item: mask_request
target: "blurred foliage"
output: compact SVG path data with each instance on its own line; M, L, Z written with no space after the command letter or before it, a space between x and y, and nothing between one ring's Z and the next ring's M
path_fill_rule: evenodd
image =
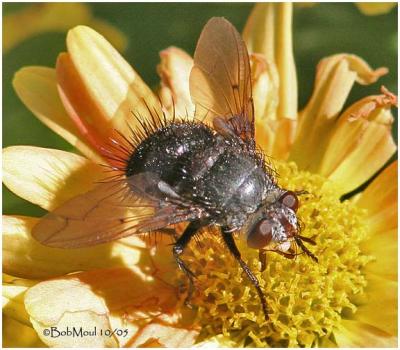
M389 68L390 73L371 86L356 86L351 93L348 104L366 95L379 93L379 88L382 84L397 93L397 7L388 14L370 17L361 14L352 3L323 3L313 7L296 7L294 13L294 48L298 73L300 106L304 106L312 90L316 65L321 58L335 53L344 52L353 53L362 57L374 68L385 66ZM172 45L180 47L193 54L197 39L204 24L211 16L225 16L241 31L253 5L248 3L90 3L91 10L96 17L106 21L125 33L129 40L129 45L124 55L149 85L154 86L159 82L155 67L159 61L158 51ZM12 89L11 82L14 73L23 66L34 65L54 66L57 55L65 49L65 33L44 33L26 40L3 55L3 146L14 145L32 145L69 150L73 150L68 144L41 124L21 103ZM38 215L43 212L38 208L19 199L3 187L3 213L10 214ZM16 11L30 4L3 3L3 15ZM3 36L8 35L3 30Z

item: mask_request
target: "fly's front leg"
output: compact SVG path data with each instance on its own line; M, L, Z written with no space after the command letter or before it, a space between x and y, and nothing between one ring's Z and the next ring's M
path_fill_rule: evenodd
M265 317L266 320L270 320L269 319L267 308L267 304L265 296L261 288L258 280L246 263L242 260L241 255L237 247L231 232L226 228L222 228L222 235L225 242L228 248L235 258L239 263L249 279L256 289L260 299Z
M194 273L188 268L180 257L188 243L189 243L191 239L201 227L200 222L198 221L192 221L187 227L183 233L176 242L173 246L173 254L178 266L185 274L189 281L188 294L185 299L185 305L190 307L190 300L192 296L194 289L194 285L193 280L195 277Z

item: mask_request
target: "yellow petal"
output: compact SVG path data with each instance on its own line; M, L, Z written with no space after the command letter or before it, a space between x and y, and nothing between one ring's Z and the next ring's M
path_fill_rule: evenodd
M397 228L373 234L367 241L362 243L362 250L367 254L375 257L375 260L368 263L364 269L368 275L373 274L396 282L398 278L398 247Z
M387 72L386 68L381 68L374 71L360 58L354 55L342 54L338 54L324 59L318 64L313 93L310 100L303 111L300 114L298 132L289 158L299 164L299 168L315 172L318 168L325 151L328 142L330 138L330 133L350 91L355 81L361 84L369 84L374 82L381 76Z
M108 316L108 310L102 298L98 296L91 290L89 285L82 283L78 279L69 278L42 282L31 288L25 293L25 307L30 316L31 321L41 340L50 347L114 347L118 346L118 342L115 336L106 336L106 335L74 337L70 336L61 336L55 337L56 333L49 333L52 327L56 327L58 331L62 331L66 332L68 328L72 332L73 327L79 331L80 327L83 331L93 331L95 327L99 330L107 330L111 329Z
M99 166L83 157L67 152L36 147L24 146L14 146L3 149L3 182L10 190L19 196L47 210L52 210L67 200L90 189L97 180L104 176Z
M326 150L322 157L320 166L317 172L338 183L343 194L351 191L358 187L366 181L384 165L396 151L396 145L391 132L394 119L389 108L395 103L392 96L383 95L367 97L357 102L348 108L337 120L330 135ZM393 176L391 181L395 182Z
M355 4L361 12L365 15L380 15L385 14L390 12L392 8L393 8L398 4L395 2L355 2Z
M252 79L252 91L254 104L255 118L257 123L268 119L275 120L276 118L277 107L279 100L278 92L279 80L279 76L275 64L268 62L263 54L253 54L250 55Z
M345 348L353 347L360 348L370 348L397 347L397 337L386 333L375 327L362 323L358 321L346 320L342 320L342 325L341 329L335 332L335 337L338 347Z
M134 236L121 240L88 248L80 249L64 249L50 248L43 245L33 239L30 232L39 219L27 217L19 217L3 216L3 271L14 276L25 278L34 279L46 278L60 276L71 272L110 267L135 266L139 261L143 261L142 251L147 253L145 244L140 238Z
M381 234L392 229L397 229L397 220L398 206L397 197L398 187L397 183L398 175L398 162L396 161L389 165L386 169L381 172L367 188L357 199L357 205L368 210L367 223L369 230L372 234Z
M108 38L117 48L121 50L125 49L127 41L123 33L116 28L104 22L94 18L88 5L81 3L44 3L26 6L19 11L9 14L4 17L3 28L3 48L6 52L21 42L35 35L45 32L63 32L76 25L81 24L86 24L93 25L97 30Z
M74 146L85 155L89 158L99 162L101 159L83 138L79 131L67 114L61 102L57 89L56 75L54 69L43 67L24 67L15 74L13 81L13 86L18 96L23 102L32 112L35 116L47 126Z
M132 68L114 48L109 44L105 38L90 28L83 26L78 26L68 32L67 39L67 48L74 66L86 90L85 100L81 100L81 104L86 104L89 97L99 113L93 120L94 125L101 124L105 122L110 123L110 127L118 130L125 135L131 134L126 122L138 127L138 123L132 116L132 111L144 119L151 120L151 114L162 115L160 104L150 89ZM78 112L81 108L78 100L73 106Z
M107 146L107 141L113 134L114 130L105 116L102 116L102 110L100 110L89 94L71 59L70 55L63 53L58 56L56 65L57 81L60 97L65 109L79 130L82 136L95 150L101 154L103 148Z
M250 52L264 54L268 62L275 64L279 74L279 103L277 113L277 118L297 119L297 78L295 64L293 54L292 31L292 3L260 3L255 5L243 32L243 37Z
M186 115L193 116L195 107L191 99L189 87L189 77L193 63L193 59L184 51L175 47L170 47L160 52L161 63L157 67L157 71L161 79L160 96L162 103L172 114L173 108L172 104L174 103L175 111L176 115L181 117Z
M41 342L36 332L32 326L28 326L16 320L5 315L4 314L2 319L3 325L2 344L3 348L45 348L45 343Z
M187 333L182 334L181 328L188 329L180 325L180 318L172 315L177 312L177 290L170 285L166 283L150 270L147 274L140 273L134 269L114 269L98 270L80 273L57 279L40 283L26 292L25 302L26 308L38 333L46 326L55 325L60 329L72 324L77 327L93 328L96 324L98 329L120 329L128 332L115 334L120 346L129 346L137 340L148 325L162 320L162 325L176 329L177 334L191 339L191 335ZM146 336L141 338L140 344L151 344L154 340L154 332L148 332ZM166 333L172 336L172 329L168 329ZM41 339L49 345L49 339ZM75 346L84 346L75 342ZM94 346L92 342L85 344Z
M359 306L355 315L355 319L363 323L370 325L387 333L393 336L397 336L398 324L397 326L398 312L398 282L388 280L380 276L374 276L368 275L368 284L366 290L365 289L367 298L364 305ZM387 266L386 269L395 268L395 266Z
M3 310L3 314L27 326L31 326L28 313L26 312L24 304L24 296L26 291L32 286L36 284L36 282L30 280L17 278L13 276L7 275L3 275L2 296Z
M137 338L135 338L133 342L129 343L129 347L148 347L185 348L191 347L195 342L198 335L198 331L194 330L187 329L168 326L160 323L153 323L143 327L143 328Z
M296 130L296 120L282 118L275 120L268 120L256 121L256 127L255 125L257 145L269 156L275 159L286 159L289 154L290 148L294 138Z

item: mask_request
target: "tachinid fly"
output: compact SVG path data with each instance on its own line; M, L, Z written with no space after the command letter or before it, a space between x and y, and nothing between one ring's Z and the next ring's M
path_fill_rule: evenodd
M190 92L196 108L195 119L170 120L148 108L150 117L136 116L139 126L130 140L126 139L131 147L122 160L122 167L112 167L122 172L120 179L98 184L91 190L70 200L42 218L33 230L34 237L45 245L62 248L76 248L99 244L131 235L159 231L167 231L170 225L187 222L186 228L173 245L172 251L178 265L188 278L189 288L186 301L190 300L193 289L193 274L180 256L193 237L203 229L210 226L218 227L224 242L258 292L266 320L268 316L266 299L257 279L242 258L234 239L233 233L241 230L249 247L260 250L261 256L266 250L277 252L291 259L296 255L294 247L298 246L312 259L317 260L302 242L315 243L300 234L296 212L299 206L298 193L281 189L275 181L261 151L256 148L254 136L254 115L249 57L244 42L234 27L224 18L212 18L203 29L196 48L190 79Z

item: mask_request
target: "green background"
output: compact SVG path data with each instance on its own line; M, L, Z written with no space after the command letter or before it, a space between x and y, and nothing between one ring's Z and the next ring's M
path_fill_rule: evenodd
M299 85L299 105L303 107L311 93L316 65L321 58L333 54L343 52L353 53L362 57L374 68L385 66L389 68L390 73L371 86L355 86L346 105L364 96L378 93L382 83L393 92L397 93L397 7L388 14L370 17L364 15L351 3L323 3L310 8L294 8L294 47ZM90 5L95 16L107 21L125 33L129 40L129 45L124 55L150 86L155 86L159 80L155 70L159 60L158 51L172 45L180 47L192 55L201 29L208 19L213 16L225 16L241 31L253 5L248 3L92 3ZM34 145L45 147L72 150L71 146L41 124L26 108L17 97L11 86L11 81L14 73L23 66L32 65L41 65L53 67L58 53L65 50L65 33L45 33L26 40L3 55L3 146L14 145ZM43 211L15 196L3 187L3 214L40 215ZM28 4L11 4L3 4L3 16ZM398 130L393 130L396 137Z

